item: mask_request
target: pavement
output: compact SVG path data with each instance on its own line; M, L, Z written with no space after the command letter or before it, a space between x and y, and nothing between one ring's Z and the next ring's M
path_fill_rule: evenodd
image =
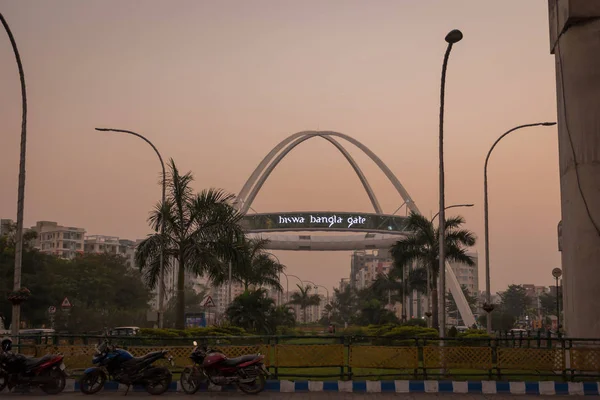
M264 399L293 400L299 399L322 400L355 400L362 399L385 400L389 399L402 400L432 400L436 399L451 400L480 400L484 399L497 400L513 400L516 396L519 400L562 399L573 398L573 396L546 395L521 395L499 394L464 394L442 393L348 393L275 393L264 392L256 396L233 392L211 393L204 392L191 396L180 393L166 393L157 397L161 399L184 400L196 397L200 399L219 399L236 400L257 398ZM104 400L114 400L125 396L122 392L105 393L101 392L95 395L89 396L79 393L61 393L58 398L64 400L81 400L85 399ZM4 399L37 400L48 395L41 393L24 394L18 393L8 393L4 392L0 395ZM156 398L146 393L137 393L129 392L125 399L143 399ZM586 396L586 398L600 398L600 396Z

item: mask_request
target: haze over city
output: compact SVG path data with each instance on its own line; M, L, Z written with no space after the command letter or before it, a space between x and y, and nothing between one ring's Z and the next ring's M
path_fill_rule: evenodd
M331 130L345 133L364 143L391 168L425 215L436 214L438 203L437 141L440 69L446 44L443 37L450 29L460 28L466 37L454 48L448 71L446 99L446 204L475 203L475 207L448 211L466 217L466 227L479 235L477 249L483 260L483 162L488 149L500 134L519 124L556 120L554 57L549 52L547 2L543 0L491 2L449 1L358 1L153 1L66 1L0 0L1 11L10 18L12 30L18 41L27 78L29 106L27 181L25 226L43 219L85 228L89 234L107 234L137 240L150 232L146 216L160 198L159 166L153 151L133 137L94 130L95 126L131 129L150 137L166 158L172 157L183 171L193 170L196 190L216 186L236 194L266 153L285 137L302 130ZM556 225L561 218L556 127L527 129L501 142L490 162L490 223L492 291L502 290L510 283L553 284L551 269L560 265ZM316 138L299 145L276 169L251 207L258 212L299 211L373 211L368 198L350 166L329 143ZM21 121L19 80L8 40L1 40L0 51L0 119L2 126L0 153L0 218L14 218L16 211L19 135ZM274 252L291 273L331 288L349 275L349 252ZM348 146L372 185L385 212L392 214L403 202L378 168L356 148Z

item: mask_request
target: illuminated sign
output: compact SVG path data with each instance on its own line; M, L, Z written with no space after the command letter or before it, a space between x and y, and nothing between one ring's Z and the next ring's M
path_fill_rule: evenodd
M399 216L359 213L335 212L306 212L302 213L253 214L247 215L243 218L242 224L245 229L252 232L275 231L307 231L320 230L349 231L398 233L403 232L406 224L406 218Z

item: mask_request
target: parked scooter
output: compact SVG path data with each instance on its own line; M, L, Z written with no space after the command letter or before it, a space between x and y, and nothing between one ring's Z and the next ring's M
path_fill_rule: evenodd
M266 383L266 376L271 376L264 364L264 355L246 355L236 358L228 358L220 352L214 351L205 346L199 346L195 340L192 344L195 346L189 358L195 363L191 367L186 367L181 374L180 381L181 387L186 394L195 394L199 389L201 383L205 382L209 382L219 386L234 384L242 391L248 394L257 394L264 390Z
M172 381L172 375L168 368L156 367L152 364L161 359L168 359L173 366L173 358L167 355L167 350L149 353L142 357L137 358L127 351L114 346L105 338L97 347L91 363L97 366L86 369L80 381L80 390L85 394L95 394L103 388L108 377L117 382L128 386L126 395L132 385L142 385L151 395L160 395L167 391Z
M9 391L16 387L22 386L31 387L38 387L47 394L55 395L60 393L64 390L66 383L65 365L63 361L64 356L59 354L51 355L47 355L40 358L33 358L20 354L12 353L12 340L9 338L4 338L0 344L0 393L7 386Z

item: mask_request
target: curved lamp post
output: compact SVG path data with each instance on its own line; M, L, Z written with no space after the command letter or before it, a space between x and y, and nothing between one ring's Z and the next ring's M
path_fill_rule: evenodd
M162 237L163 237L165 229L165 220L164 215L162 215L161 222L161 250L159 256L160 277L159 278L158 309L159 309L158 313L159 327L163 328L164 312L164 297L165 292L164 271L164 249ZM153 143L141 134L132 131L126 130L107 128L95 128L97 131L125 133L135 136L143 140L150 145L157 155L161 164L162 172L162 210L164 213L164 209L166 200L166 173L163 159L160 153Z
M469 208L474 206L474 204L454 204L456 205L446 206L445 209L446 210L453 208L458 208L460 207ZM434 220L439 216L439 212L432 217L431 222L433 223Z
M16 42L8 24L0 12L0 19L9 38L17 64L20 80L22 103L22 118L21 129L20 152L18 187L17 214L15 240L15 261L13 290L18 291L21 287L21 270L22 265L23 231L24 205L26 172L25 168L26 160L26 135L27 113L27 103L26 88L23 68L22 63ZM13 303L12 310L11 333L15 338L19 335L20 321L20 303Z
M442 69L440 99L439 128L439 218L439 288L438 305L439 323L439 336L443 338L445 335L446 322L445 303L445 250L444 246L445 232L445 186L444 163L444 148L443 144L444 134L443 128L444 118L446 71L450 53L454 44L462 40L463 36L461 31L456 29L451 31L446 35L445 40L448 44L444 57Z
M491 313L494 308L494 306L491 301L490 280L489 251L489 225L488 202L488 185L487 172L489 159L493 150L502 139L512 132L523 128L539 126L551 126L556 125L556 122L543 122L539 123L525 124L512 128L499 137L493 144L487 154L484 166L484 223L485 259L486 289L486 301L482 308L487 313L486 328L489 335L492 331L492 322Z
M298 279L300 282L302 287L304 286L305 282L295 275L283 273L286 278L286 282L290 283L289 282L289 277L292 277ZM287 296L287 302L289 302L289 287L286 288Z

